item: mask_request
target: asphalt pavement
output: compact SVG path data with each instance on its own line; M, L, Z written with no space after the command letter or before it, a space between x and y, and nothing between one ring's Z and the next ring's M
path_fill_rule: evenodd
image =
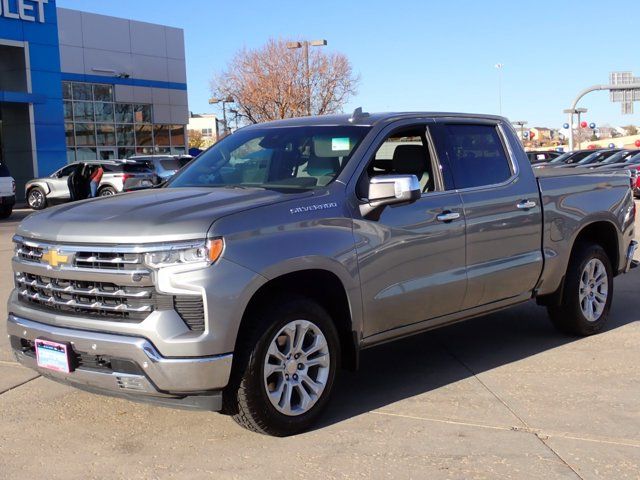
M464 479L529 478L640 479L640 316L639 307L640 268L615 280L615 296L607 330L590 338L570 338L554 331L543 308L531 303L363 352L360 371L341 372L332 402L319 425L306 434L280 439L249 433L221 414L173 410L89 394L49 381L14 363L5 334L0 337L0 478L95 479L222 479L251 478L270 479L321 478ZM6 318L6 299L12 286L10 264L13 248L10 240L18 222L29 213L22 209L0 224L0 317Z

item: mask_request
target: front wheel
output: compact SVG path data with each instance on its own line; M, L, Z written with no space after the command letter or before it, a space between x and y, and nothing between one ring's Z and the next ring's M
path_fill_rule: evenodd
M254 329L254 333L239 353L239 386L231 385L226 409L232 413L235 421L243 427L256 432L277 436L286 436L298 433L306 429L318 418L328 401L333 385L340 354L338 334L332 319L322 307L313 301L305 298L292 298L269 306L251 319Z
M599 245L591 243L578 244L572 254L566 275L562 301L561 305L548 307L548 312L552 321L557 328L566 333L583 336L595 334L602 330L607 320L613 294L613 273L610 260L603 248Z
M47 205L47 201L46 196L43 190L39 187L34 187L30 189L27 195L27 205L34 210L40 210L44 209Z
M104 187L103 187L99 190L98 195L100 197L104 197L116 195L116 191L113 187L108 186Z

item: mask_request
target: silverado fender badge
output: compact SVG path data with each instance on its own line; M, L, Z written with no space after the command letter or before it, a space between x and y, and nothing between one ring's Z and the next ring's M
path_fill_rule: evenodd
M336 202L330 202L332 203L317 204L292 208L290 210L290 214L296 214L308 212L313 211L330 209L339 207Z

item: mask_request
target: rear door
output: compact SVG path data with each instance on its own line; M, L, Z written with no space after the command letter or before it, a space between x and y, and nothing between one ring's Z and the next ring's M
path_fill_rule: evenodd
M461 196L466 224L466 261L468 285L462 308L470 308L525 294L535 287L542 270L542 217L537 182L522 149L512 150L508 141L515 141L515 135L497 122L472 120L462 121L456 120L440 121L435 129L436 140L439 156L446 159L450 174L443 176ZM523 158L514 158L514 151L518 152Z

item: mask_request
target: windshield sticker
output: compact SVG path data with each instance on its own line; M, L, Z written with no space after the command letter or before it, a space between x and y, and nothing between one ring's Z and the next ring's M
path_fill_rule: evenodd
M339 137L337 138L332 138L332 151L346 151L350 150L350 139L347 137Z
M313 211L330 209L338 207L338 204L334 202L330 202L332 203L318 204L313 205L296 207L290 209L290 214L296 214L308 212Z

